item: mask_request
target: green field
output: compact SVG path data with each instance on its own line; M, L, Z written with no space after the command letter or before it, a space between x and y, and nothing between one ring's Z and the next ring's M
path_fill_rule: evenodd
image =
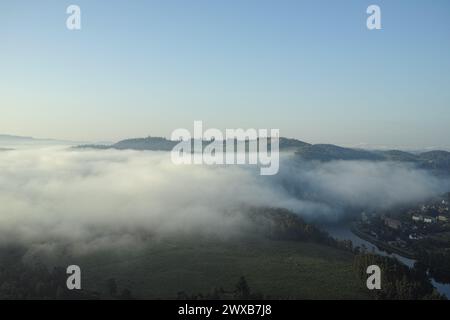
M252 291L278 299L364 299L369 298L367 290L352 270L352 254L327 246L310 243L266 240L234 242L197 240L195 241L183 239L152 242L143 248L127 251L106 251L84 256L72 262L81 266L84 289L94 290L103 293L107 291L106 280L114 277L120 290L124 288L130 289L136 298L156 299L161 298L174 299L180 290L190 294L211 292L215 287L222 287L226 290L232 290L240 276L245 276Z

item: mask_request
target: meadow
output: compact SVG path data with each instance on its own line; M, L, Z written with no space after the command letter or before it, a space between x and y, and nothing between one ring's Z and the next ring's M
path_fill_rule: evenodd
M200 293L204 295L219 287L230 292L234 290L235 285L241 276L245 277L252 291L273 299L364 299L369 298L365 284L357 277L352 269L353 254L327 246L306 242L265 240L251 241L234 241L174 239L152 242L137 250L105 251L83 256L75 262L83 268L83 288L99 292L104 296L108 296L106 282L110 279L114 279L119 290L129 289L135 298L154 299L175 299L180 291L190 295Z

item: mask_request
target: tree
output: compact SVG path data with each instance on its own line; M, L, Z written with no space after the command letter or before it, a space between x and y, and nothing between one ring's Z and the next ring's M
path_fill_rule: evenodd
M121 293L120 298L122 300L131 300L132 298L132 294L130 290L128 289L123 289Z
M244 276L241 276L239 280L236 285L236 289L235 292L237 297L243 299L248 299L250 296L250 288Z
M115 297L117 293L117 287L116 280L113 278L109 278L111 279L108 279L106 284L107 288L107 292L108 292L110 296Z

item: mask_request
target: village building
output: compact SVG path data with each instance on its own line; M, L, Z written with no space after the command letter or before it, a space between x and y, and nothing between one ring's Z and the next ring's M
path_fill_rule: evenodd
M401 228L402 224L399 220L394 219L390 218L385 218L384 221L385 225L393 229L397 229L396 230Z
M436 223L437 219L435 217L427 216L425 217L424 218L424 222L427 223Z

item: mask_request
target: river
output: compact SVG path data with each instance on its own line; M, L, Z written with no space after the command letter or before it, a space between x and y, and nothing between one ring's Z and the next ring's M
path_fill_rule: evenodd
M372 252L380 255L387 256L395 258L399 261L411 268L413 267L416 260L407 258L394 253L389 253L379 248L373 244L359 237L353 233L350 229L350 223L345 224L338 224L322 225L321 228L329 233L333 237L339 240L351 240L354 246L365 246L369 252ZM444 295L450 300L450 284L439 283L433 279L431 279L433 285L437 290L440 293Z

